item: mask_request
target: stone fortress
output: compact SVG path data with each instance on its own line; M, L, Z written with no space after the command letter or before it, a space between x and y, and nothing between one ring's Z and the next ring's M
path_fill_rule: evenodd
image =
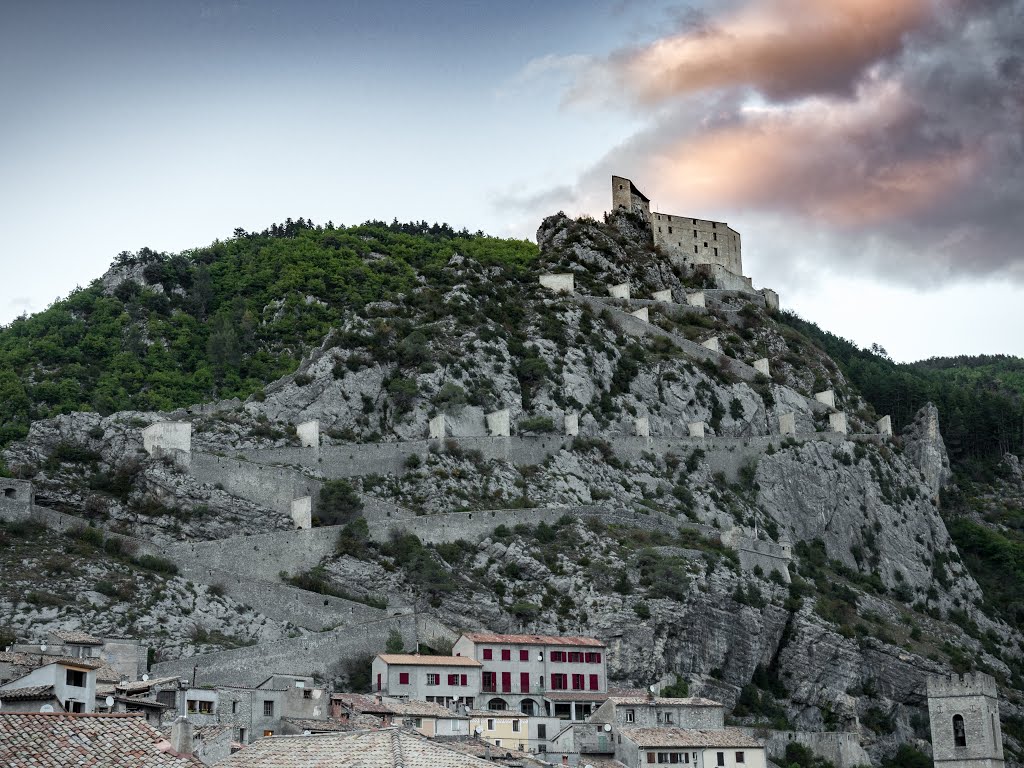
M653 243L664 252L672 263L691 269L696 268L711 278L719 289L755 293L751 278L743 275L741 236L728 223L650 211L650 199L636 187L632 181L624 177L612 176L612 210L626 210L641 218L650 229ZM766 307L778 309L778 298L774 291L763 289L759 292L765 297Z

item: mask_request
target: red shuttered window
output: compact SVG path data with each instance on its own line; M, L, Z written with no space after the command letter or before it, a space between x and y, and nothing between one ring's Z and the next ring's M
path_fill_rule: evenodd
M511 682L511 672L502 672L501 674L502 692L511 692L512 687Z
M519 661L529 661L529 650L520 650L519 655Z
M459 683L459 678L458 674L448 674L448 684L456 687Z
M501 649L501 659L504 661L511 661L511 649Z
M402 685L409 685L409 672L399 672L399 683Z
M572 684L573 690L584 690L584 674L572 674Z
M492 660L493 654L491 648L484 648L483 651L483 660Z
M464 674L462 675L461 676L461 683L460 681L461 686L467 686L468 684L468 676Z
M589 677L589 689L593 691L599 690L599 676L595 674L591 674Z
M522 693L529 693L529 673L524 672L520 674L520 687Z

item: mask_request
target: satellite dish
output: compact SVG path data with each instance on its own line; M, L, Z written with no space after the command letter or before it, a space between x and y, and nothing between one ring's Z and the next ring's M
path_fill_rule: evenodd
M304 730L303 733L304 736L308 736L311 735L311 731L309 730Z
M105 699L105 703L108 708L109 708L113 707L114 703L114 699L112 696L108 695Z
M476 726L474 730L474 732L478 735L479 735L483 732L483 728L480 726Z
M604 723L603 729L605 732L609 732L613 729L610 723L606 723L605 725ZM592 766L589 767L592 768Z
M48 646L45 644L41 644L40 647L40 652L44 652L47 650Z
M649 686L649 690L652 694L656 692L656 686L652 684L653 685Z
M143 674L142 679L144 682L149 680L150 678L148 674Z
M40 713L54 713L54 707L49 704L44 704L40 709Z

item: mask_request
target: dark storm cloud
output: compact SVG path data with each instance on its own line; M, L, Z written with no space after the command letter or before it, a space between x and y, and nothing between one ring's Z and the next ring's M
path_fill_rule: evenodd
M820 259L847 268L854 264L919 283L955 276L1004 276L1024 283L1024 0L954 2L818 0L814 19L799 15L809 4L792 0L754 0L727 17L708 21L712 30L693 28L595 64L575 92L626 89L626 97L651 120L648 128L608 155L593 172L596 178L611 170L634 177L664 210L729 212L734 220L767 213L832 235Z

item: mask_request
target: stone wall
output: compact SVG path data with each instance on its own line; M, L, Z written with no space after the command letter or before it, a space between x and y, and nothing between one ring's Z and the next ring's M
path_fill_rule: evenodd
M758 739L765 744L767 754L774 762L784 759L786 747L789 743L796 743L808 748L817 756L829 761L838 768L852 768L871 765L870 757L861 745L859 735L853 732L776 731L758 728L741 728L743 732Z
M195 451L188 471L197 479L207 484L220 487L232 495L245 499L269 510L277 511L283 516L290 515L292 500L306 496L317 497L321 483L298 472L284 467L277 467ZM313 468L317 466L318 451L314 448L290 448L294 455L303 457L301 461L280 462L301 464Z
M551 273L540 275L539 282L541 286L558 293L573 293L575 288L574 283L574 275L571 273Z
M0 513L8 520L26 519L34 503L34 493L32 483L28 481L0 478Z
M411 615L398 617L390 617L315 635L289 639L158 663L153 668L153 673L160 676L171 675L191 678L194 666L198 666L197 685L239 685L254 686L275 672L310 676L326 680L343 671L346 662L360 660L384 651L390 631L395 628L406 638L417 637L416 619Z

